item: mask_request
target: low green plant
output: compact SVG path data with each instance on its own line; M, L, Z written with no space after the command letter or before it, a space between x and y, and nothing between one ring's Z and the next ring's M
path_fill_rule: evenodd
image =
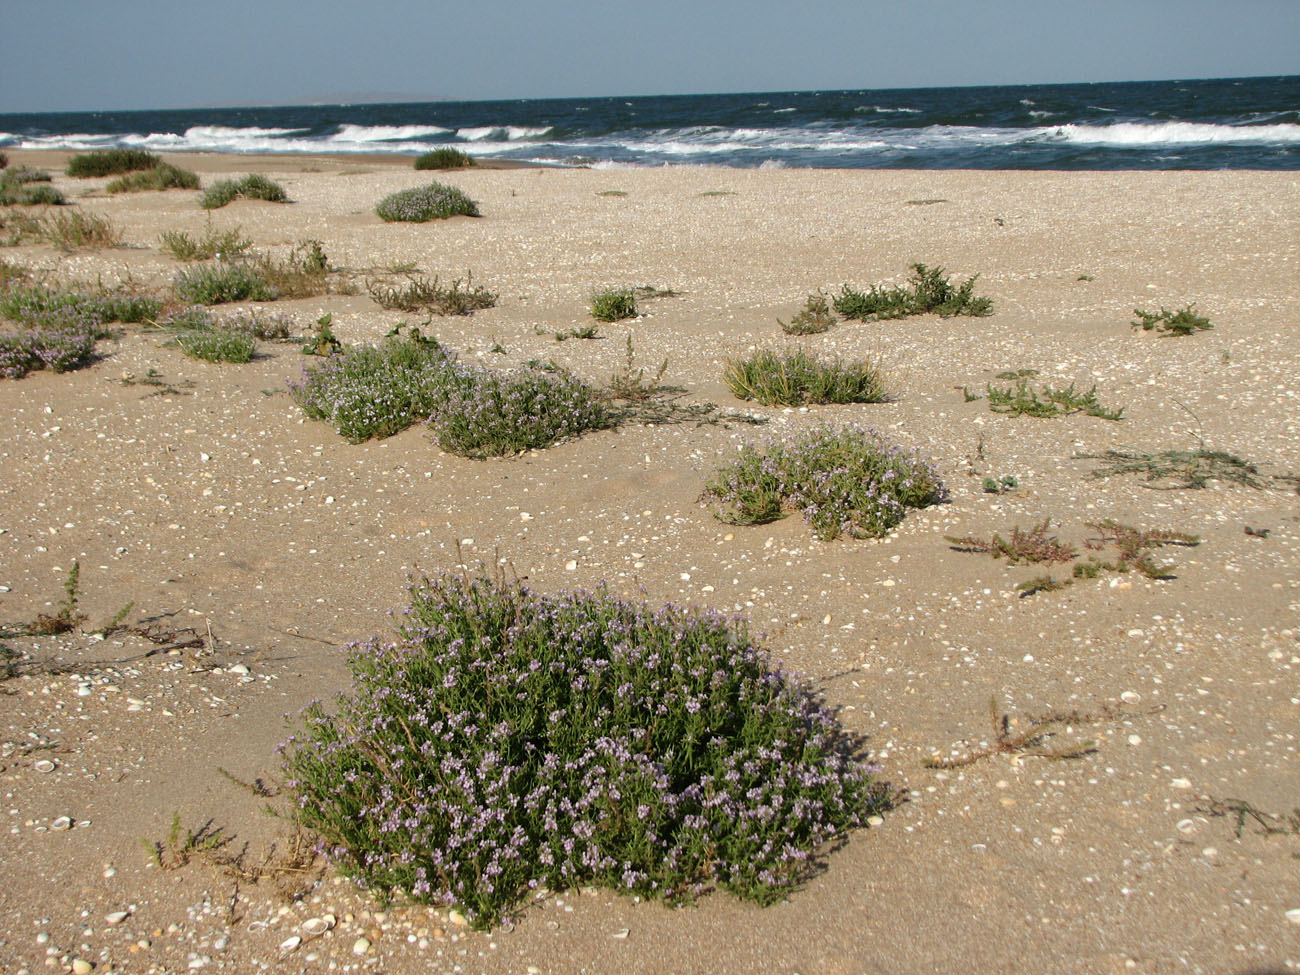
M370 296L383 308L412 312L423 310L439 315L467 315L477 310L494 307L498 298L496 294L472 283L472 273L464 279L454 279L450 287L442 286L436 276L432 281L422 277L412 278L403 285L388 285L377 282L370 283L368 289Z
M818 538L829 541L844 533L856 538L882 537L902 521L908 509L926 507L943 501L948 495L934 467L916 453L891 444L877 431L850 426L841 428L826 426L787 439L769 441L763 449L746 444L737 459L721 466L705 487L701 500L718 503L717 517L732 524L760 524L778 519L788 510L799 510Z
M801 350L790 353L759 350L742 359L729 359L724 365L723 382L741 400L755 400L767 406L838 403L878 403L887 400L881 369L868 360L846 362L838 358L827 359L811 355Z
M592 340L600 338L598 327L594 325L588 325L554 332L553 337L558 342L562 342L572 338L586 340ZM537 334L545 334L543 330L538 329Z
M461 215L475 217L480 216L477 204L458 188L434 182L427 186L396 192L384 198L376 207L376 214L386 222L414 222L421 223Z
M712 886L764 905L780 901L809 876L824 848L890 805L893 795L865 762L862 741L839 725L810 687L771 662L738 621L669 605L656 609L619 600L603 590L544 596L516 582L446 575L415 581L392 643L374 638L351 648L352 686L331 708L314 704L299 715L299 728L283 747L286 780L305 826L319 833L337 868L379 893L454 905L478 929L496 926L541 886L558 891L593 884L630 895L686 902Z
M476 160L469 154L457 149L449 147L443 147L423 153L414 159L414 170L445 170L472 167L477 165Z
M1214 328L1209 319L1195 314L1193 305L1189 305L1173 313L1162 307L1157 314L1138 309L1134 309L1138 318L1130 324L1134 328L1140 328L1149 331L1155 330L1166 336L1187 336L1199 331Z
M831 313L826 296L820 291L815 294L809 294L804 308L791 318L788 323L778 319L778 323L786 334L799 335L815 334L827 331L836 321Z
M1168 489L1203 489L1212 480L1219 480L1259 489L1268 487L1267 480L1256 465L1228 452L1211 450L1201 447L1193 450L1168 450L1151 453L1111 449L1099 454L1077 454L1081 458L1105 460L1109 462L1107 466L1093 470L1090 476L1098 479L1131 473L1142 473L1148 482L1174 480L1178 482L1168 486Z
M60 250L67 252L82 248L99 249L119 246L122 238L120 230L106 217L76 209L69 211L59 211L43 219L42 233L47 241Z
M1004 475L999 478L985 477L982 482L982 488L985 493L1000 494L1010 492L1019 486L1018 479L1013 475Z
M289 203L287 193L281 185L260 174L250 174L239 180L230 179L217 181L206 189L200 201L202 207L209 210L223 207L238 199L260 200L277 203Z
M620 198L629 196L628 191L613 189L598 191L595 195L605 197L616 197Z
M166 231L160 235L161 248L168 254L182 261L213 260L231 260L245 254L252 245L252 240L241 236L239 226L220 233L214 230L210 220L203 237L197 238L184 231Z
M6 211L0 208L0 246L20 246L41 239L44 222L42 217L22 212ZM4 194L3 187L0 187L0 204Z
M210 329L180 331L175 338L175 344L189 357L215 363L247 363L256 355L256 343L251 336L234 331Z
M911 265L913 273L909 288L872 286L867 292L855 291L845 284L840 295L833 299L834 310L846 318L866 321L892 319L934 312L942 317L965 316L983 317L992 313L992 300L987 297L975 297L973 291L978 275L972 277L958 287L951 286L943 268L932 268L920 263Z
M111 181L105 187L106 193L113 194L147 191L162 191L173 189L197 190L200 186L199 177L194 172L185 170L168 163L161 163L151 168L132 172Z
M278 295L258 269L243 263L223 262L201 264L179 271L175 277L173 287L179 299L193 303L208 305L246 300L257 301L274 300Z
M23 264L0 259L0 291L6 290L12 286L25 284L31 278L31 272L29 267Z
M1124 408L1113 409L1102 406L1097 400L1095 385L1084 394L1077 391L1074 383L1064 388L1042 387L1041 395L1030 388L1028 380L1023 378L1016 381L1014 387L998 388L988 384L986 391L990 409L999 413L1037 417L1051 417L1080 413L1108 420L1121 420Z
M592 294L589 312L591 316L599 321L610 323L636 317L638 313L635 293L630 288L598 290Z
M160 165L161 159L157 156L141 150L116 148L74 155L67 162L66 175L76 178L86 178L101 177L151 169Z
M331 291L328 261L321 240L306 238L290 249L287 257L280 261L269 254L260 255L249 262L270 289L277 297L289 299L312 297Z
M332 313L326 313L314 323L312 334L309 339L301 348L301 352L305 355L327 357L346 352L345 348L332 331Z
M1097 534L1085 540L1085 548L1092 553L1114 548L1114 554L1110 559L1091 554L1080 560L1078 548L1050 534L1050 519L1046 519L1026 532L1014 527L1009 540L995 533L991 539L945 536L956 551L991 554L994 558L1006 558L1008 565L1055 563L1072 563L1070 578L1059 579L1047 573L1028 580L1015 587L1023 596L1060 590L1080 579L1095 579L1105 572L1124 573L1135 571L1149 579L1162 580L1171 578L1172 565L1155 562L1152 552L1166 545L1194 546L1200 544L1200 539L1193 535L1168 529L1140 529L1111 520L1088 524Z
M644 404L662 393L666 389L660 384L668 367L668 358L664 359L651 377L647 378L646 367L636 365L636 361L632 337L630 331L626 338L624 359L621 367L612 374L607 390L611 398L633 404Z
M140 840L152 862L162 870L174 870L183 867L196 855L214 852L227 844L230 838L219 828L214 828L210 821L194 831L183 828L179 811L174 811L172 821L166 838L161 841Z
M936 755L923 761L924 767L940 769L958 768L973 764L981 759L999 754L1016 754L1053 760L1078 759L1096 751L1096 742L1089 740L1048 747L1045 742L1057 734L1057 728L1075 723L1069 716L1056 715L1025 721L1024 726L1014 731L1009 713L999 711L996 696L989 701L989 711L993 734L993 742L968 751L964 754L948 757Z
M1057 536L1050 534L1050 517L1025 532L1016 525L1007 539L996 533L988 541L969 536L964 537L944 536L956 551L986 553L997 559L1006 558L1008 565L1073 562L1077 557L1078 551L1074 545L1061 542Z

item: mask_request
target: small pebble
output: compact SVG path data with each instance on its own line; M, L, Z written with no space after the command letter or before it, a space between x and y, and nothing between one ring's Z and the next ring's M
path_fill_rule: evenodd
M118 911L105 915L105 921L110 925L116 925L121 923L130 916L130 911Z
M453 909L448 912L448 919L451 924L461 927L466 926L468 922L465 916L457 910Z
M295 951L302 943L303 938L295 935L282 942L279 947L281 952L286 954Z
M72 961L71 968L74 975L89 975L94 969L94 964L88 960L77 958Z
M1285 911L1285 916L1289 922L1296 924L1300 924L1300 908L1296 908Z
M1125 691L1120 696L1122 701L1129 704L1138 704L1141 700L1141 695L1133 691Z
M371 943L369 939L363 936L356 939L353 944L351 950L354 955L361 956L367 954L371 947Z

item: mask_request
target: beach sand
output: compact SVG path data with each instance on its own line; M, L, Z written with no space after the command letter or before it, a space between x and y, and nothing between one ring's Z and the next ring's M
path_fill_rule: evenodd
M409 316L380 309L364 284L407 262L444 282L467 276L501 296L497 308L420 325L469 359L502 366L550 357L599 384L621 367L629 334L638 360L698 401L756 413L769 423L627 425L512 459L478 462L441 453L425 428L356 446L301 413L284 390L305 360L291 343L243 366L199 363L135 327L100 345L103 361L78 372L1 382L0 621L29 620L57 604L74 558L91 626L133 600L132 622L194 630L206 647L165 652L133 635L5 640L48 666L1 684L0 970L63 971L82 958L103 971L322 971L538 973L1282 972L1300 970L1300 824L1230 814L1231 799L1280 818L1300 807L1300 502L1294 481L1162 491L1137 475L1090 478L1105 449L1231 451L1269 475L1300 474L1300 183L1295 173L1111 173L485 168L430 175L396 158L174 156L203 175L265 171L287 188L291 205L240 201L208 215L189 191L105 196L103 180L68 180L59 153L10 152L11 163L48 166L76 209L108 217L124 234L122 248L64 254L39 244L0 251L49 278L166 289L180 265L158 249L160 232L238 229L273 255L313 237L361 291L272 304L307 325L328 312L342 341L374 342ZM252 865L286 828L229 778L275 780L286 714L348 687L344 644L385 630L410 574L501 562L542 592L607 583L615 594L743 613L782 665L808 676L908 799L826 858L823 869L789 900L764 910L715 892L680 910L597 891L565 893L528 908L510 929L476 934L423 907L383 906L331 876L288 904L275 888L204 862L160 870L143 845L165 840L175 812L186 829L221 829ZM742 443L826 422L867 423L932 457L953 495L878 541L817 541L797 515L757 528L725 525L698 501L706 477ZM1105 519L1200 535L1200 547L1162 549L1174 578L1108 575L1023 599L1013 587L1042 571L952 549L945 535L986 537L1043 522L1077 544ZM881 361L894 398L886 404L789 410L739 403L720 381L724 359L757 347L799 348ZM779 328L815 290L905 281L913 261L941 266L995 301L992 317L841 323L824 334L793 340ZM1081 414L1051 419L1004 416L965 396L1018 369L1035 369L1034 386L1075 384L1125 412L1119 423ZM923 762L991 742L990 700L1021 729L1050 714L1066 717L1049 744L1095 741L1092 753L1070 761L1006 752L943 771ZM435 177L465 189L484 216L427 224L383 224L373 213L379 198ZM594 288L645 285L681 293L644 302L640 319L599 327L599 340L556 342L553 333L585 325ZM1134 310L1194 304L1215 328L1177 339L1130 328ZM327 912L337 926L287 952L278 947ZM985 476L1018 479L1008 494L984 493ZM143 384L152 369L176 394Z

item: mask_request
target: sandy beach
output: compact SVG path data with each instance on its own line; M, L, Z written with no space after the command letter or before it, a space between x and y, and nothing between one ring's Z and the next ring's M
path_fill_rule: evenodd
M158 333L127 325L89 369L0 381L0 624L52 612L74 559L80 566L80 608L98 625L131 601L130 621L202 640L170 651L133 634L4 639L29 657L25 673L1 682L0 971L132 972L795 973L1276 973L1300 970L1300 317L1300 176L1285 172L1032 172L481 168L425 174L400 157L167 155L204 179L264 172L286 188L291 204L242 201L204 212L193 190L107 195L106 179L70 180L64 153L9 151L10 164L47 167L75 210L107 217L123 234L121 247L63 253L38 242L0 249L0 258L50 283L88 282L165 294L182 265L159 248L160 233L237 230L277 258L305 239L319 240L344 291L265 306L309 326L326 313L343 343L374 343L406 321L472 360L501 367L550 358L597 385L622 368L629 335L638 364L684 390L680 403L711 403L767 422L628 424L510 459L475 461L442 452L424 427L356 446L304 415L285 390L307 362L296 344L264 344L252 363L220 366L188 358ZM704 606L745 616L781 665L808 677L907 799L825 858L824 868L787 901L761 909L716 891L679 910L592 888L537 901L507 930L474 933L435 908L380 903L329 873L254 877L200 856L163 870L144 847L165 840L175 813L186 831L221 830L248 866L286 845L287 822L264 814L268 799L231 781L277 780L286 715L348 688L345 644L385 630L412 574L499 564L544 593L606 583L617 596ZM952 495L878 540L817 540L797 514L765 526L728 526L699 501L706 478L743 444L829 422L866 424L931 457ZM1015 587L1042 571L954 549L945 537L1006 535L1042 522L1080 548L1100 520L1192 533L1202 544L1159 551L1173 578L1107 574L1023 599ZM805 349L883 364L889 403L790 409L739 402L721 381L724 361L758 348ZM914 262L940 266L994 300L991 317L849 322L801 339L780 329L813 292L905 281ZM1198 450L1225 451L1256 466L1259 488L1214 479L1197 491L1129 474L1093 478L1104 451ZM480 284L500 295L496 307L458 318L384 311L366 291L397 268ZM1031 384L1090 388L1124 418L1008 416L971 397L1014 370L1036 370ZM463 188L483 215L422 224L384 223L373 212L381 197L435 179ZM1090 753L1067 761L1003 750L952 769L926 765L991 743L990 699L1012 731L1055 717L1053 743L1093 741ZM554 336L586 325L594 289L642 286L673 290L587 341ZM1183 338L1131 328L1134 310L1194 306L1215 327ZM1018 486L989 494L983 480L1007 476ZM303 922L334 916L324 934Z

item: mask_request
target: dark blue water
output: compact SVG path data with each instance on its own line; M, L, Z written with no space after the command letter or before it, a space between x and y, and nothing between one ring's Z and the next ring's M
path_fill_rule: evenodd
M1300 169L1300 76L1276 78L784 93L273 107L77 113L0 114L0 147L86 149L114 147L242 153L368 152L415 153L450 144L476 156L570 165L691 165L880 168L1063 169Z

